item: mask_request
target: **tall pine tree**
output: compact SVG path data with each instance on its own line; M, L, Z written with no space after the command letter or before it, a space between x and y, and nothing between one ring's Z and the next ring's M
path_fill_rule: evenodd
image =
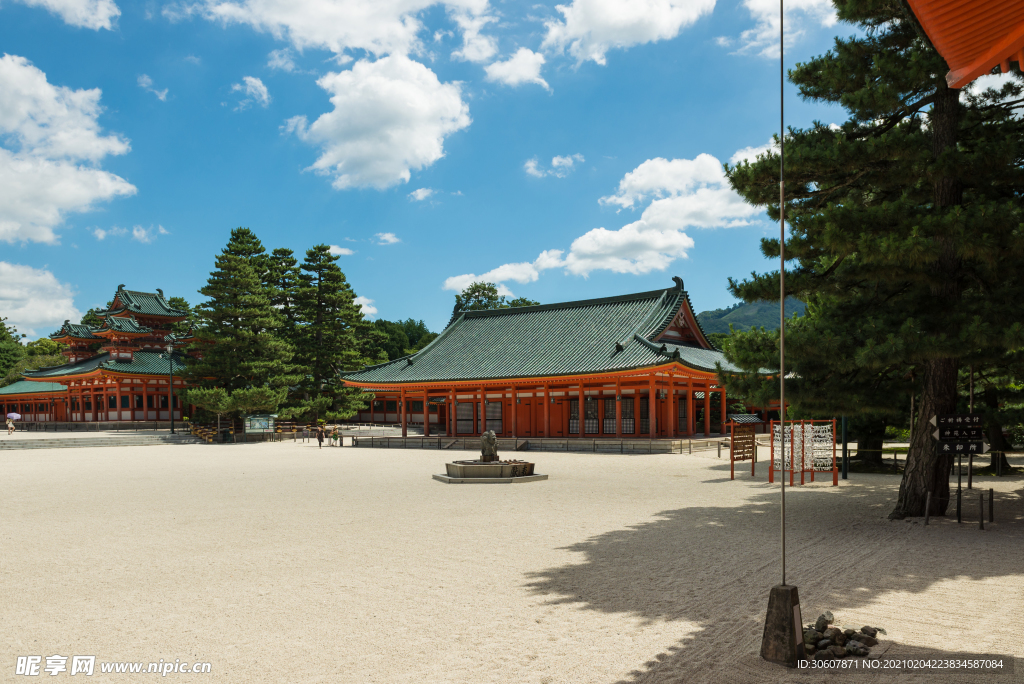
M252 232L244 227L233 230L228 244L216 258L216 269L211 273L207 284L199 292L209 299L195 308L202 326L197 332L202 358L189 360L189 373L192 384L204 387L222 387L228 390L268 387L280 391L283 399L285 389L296 380L291 362L294 349L279 335L283 322L281 314L272 304L261 276L265 276L267 260L263 246Z
M891 518L923 515L927 492L932 493L932 515L947 511L952 456L939 454L931 437L930 417L958 410L958 372L966 360L996 359L1024 344L1024 231L1020 202L1024 187L1024 126L1020 72L998 92L968 93L946 87L947 64L922 36L902 3L886 0L836 0L838 18L859 30L852 38L837 39L833 50L790 71L790 78L805 99L844 106L850 117L844 124L789 131L786 143L786 215L791 236L787 241L787 290L807 301L815 298L824 315L853 321L837 331L844 339L841 351L815 375L801 378L806 385L851 369L884 377L911 378L918 411L903 479ZM749 202L766 208L772 219L779 220L777 153L769 153L727 171L732 184ZM747 301L779 298L777 271L730 284L734 294ZM779 257L778 240L765 240L761 248L767 257ZM821 329L818 338L824 347L829 329Z
M363 319L360 305L355 302L355 294L337 263L339 257L331 255L329 245L319 244L308 250L302 265L294 303L297 325L295 340L296 346L296 361L302 373L294 406L294 413L311 414L315 417L346 418L365 406L366 398L360 390L344 387L339 374L345 371L357 370L374 361L365 356L365 339L371 331L371 325Z

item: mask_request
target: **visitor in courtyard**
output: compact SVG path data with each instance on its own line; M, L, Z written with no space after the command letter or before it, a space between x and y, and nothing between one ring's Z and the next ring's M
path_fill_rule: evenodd
M7 417L7 427L8 435L15 433L16 427L14 421L11 417Z
M319 448L321 448L324 440L324 429L322 426L318 426L316 432L316 437L318 442Z

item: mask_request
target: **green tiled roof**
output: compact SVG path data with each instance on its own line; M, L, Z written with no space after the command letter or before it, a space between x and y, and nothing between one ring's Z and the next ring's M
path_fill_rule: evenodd
M59 383L39 382L22 380L0 388L0 395L9 395L33 393L42 393L65 392L67 388Z
M417 354L345 375L346 380L362 383L402 383L557 376L625 370L659 365L674 360L700 371L715 372L717 362L727 371L741 370L726 361L721 351L693 346L656 343L651 341L667 327L682 306L690 307L681 279L676 279L676 287L624 296L500 310L457 312L442 334Z
M158 289L156 293L150 293L125 290L123 285L119 285L114 301L120 301L120 306L116 306L108 311L97 314L102 317L127 311L133 313L143 315L173 317L187 317L187 312L172 308L164 297L162 290Z
M111 359L107 352L76 363L30 371L23 373L26 378L65 378L90 373L99 367L114 372L151 375L167 375L170 370L168 359L160 357L162 353L154 351L135 351L133 360ZM175 375L181 375L185 369L183 354L175 352L170 364Z
M152 328L140 325L133 317L122 317L108 316L103 319L103 326L95 330L99 333L102 332L111 331L129 333L152 333Z
M97 341L103 340L92 333L94 329L87 325L77 324L71 324L69 320L65 320L61 328L48 336L51 338L71 337L78 339L93 339Z

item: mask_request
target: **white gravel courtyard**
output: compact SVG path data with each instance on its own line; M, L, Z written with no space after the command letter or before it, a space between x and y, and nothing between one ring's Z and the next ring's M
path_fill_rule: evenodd
M34 681L13 675L17 656L94 655L101 661L211 662L211 674L170 673L164 680L182 682L566 683L848 681L1024 681L1024 660L1012 676L794 674L760 660L757 656L769 588L778 582L778 486L768 486L764 464L755 480L744 466L730 482L728 462L709 455L528 454L548 481L508 485L446 485L431 479L446 459L467 457L466 452L335 448L289 443L0 451L0 568L3 653L0 681ZM882 626L889 632L872 656L995 654L1024 656L1019 620L1024 603L1024 478L978 478L976 485L996 488L996 523L977 530L978 489L965 499L966 521L887 521L900 479L894 476L854 474L836 489L827 481L788 490L789 580L799 587L805 623L830 608L840 624ZM152 681L153 674L100 674L87 681ZM35 681L62 681L43 673Z

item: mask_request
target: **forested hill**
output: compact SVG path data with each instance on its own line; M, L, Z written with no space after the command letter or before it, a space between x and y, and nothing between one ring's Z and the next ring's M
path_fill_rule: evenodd
M779 307L777 302L758 302L753 304L739 303L731 307L702 312L697 314L697 318L706 333L728 333L730 324L738 331L744 331L751 328L764 327L768 329L777 329L779 325ZM789 296L786 301L786 309L787 317L803 314L805 307L804 303Z

